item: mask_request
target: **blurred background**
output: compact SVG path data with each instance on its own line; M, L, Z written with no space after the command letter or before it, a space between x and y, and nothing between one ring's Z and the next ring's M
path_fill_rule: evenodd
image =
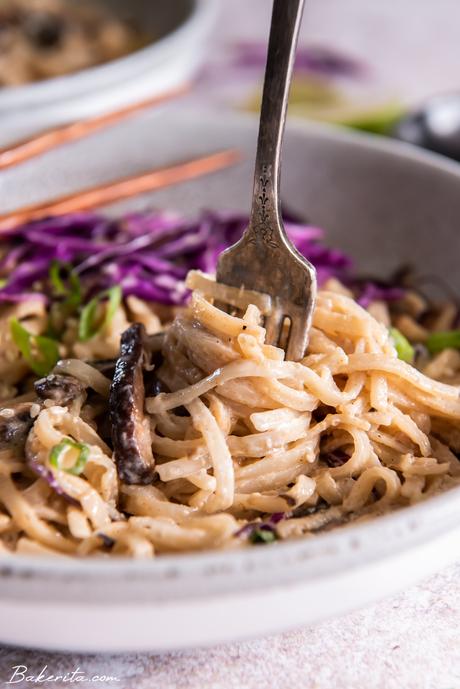
M460 3L456 0L404 0L384 2L365 0L310 0L306 5L297 58L290 113L312 119L327 121L386 135L392 134L459 158L460 117L459 86L460 49L458 41L458 27L460 20ZM235 0L231 3L221 3L213 48L208 56L202 93L219 102L257 109L269 21L269 2L265 0Z
M300 47L321 48L335 56L340 60L351 61L358 69L349 71L348 78L341 80L344 92L354 102L355 98L364 110L378 104L394 104L404 107L414 105L434 94L459 89L460 46L458 40L458 30L460 19L460 3L456 0L390 0L383 2L368 0L307 0L301 32ZM269 23L269 0L234 0L230 3L221 3L219 23L216 30L214 53L207 58L214 64L225 54L229 56L242 42L266 43ZM366 105L365 93L369 101Z
M271 0L167 0L78 0L0 0L0 112L3 141L53 125L114 110L188 83L194 83L188 102L253 110L258 108L271 9ZM457 99L460 61L458 34L460 3L456 0L391 0L383 3L369 0L307 0L291 98L291 115L330 122L387 135L393 134L439 150L430 128L440 126L443 133L460 135L460 106ZM408 113L422 108L422 112L408 122L399 123ZM450 142L446 152L460 158L460 149ZM434 102L429 99L440 93L443 98Z

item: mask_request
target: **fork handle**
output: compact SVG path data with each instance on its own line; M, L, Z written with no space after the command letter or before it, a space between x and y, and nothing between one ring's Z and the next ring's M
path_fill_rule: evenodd
M304 4L304 0L274 0L262 100L256 158L253 196L250 221L247 233L251 241L261 242L273 248L286 241L286 236L282 221L279 194L280 172L280 159L289 92L297 42Z

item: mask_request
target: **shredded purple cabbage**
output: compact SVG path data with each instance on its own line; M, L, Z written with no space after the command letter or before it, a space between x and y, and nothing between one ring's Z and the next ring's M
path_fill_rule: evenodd
M53 490L56 494L62 497L70 504L75 506L80 504L76 500L65 492L56 479L52 471L43 465L38 459L34 458L35 459L29 459L27 463L30 468L36 475L44 480Z
M374 282L366 281L360 285L359 294L357 301L363 308L367 308L373 301L383 301L387 302L396 301L400 299L404 296L405 290L401 287L389 285L385 285Z
M333 77L359 77L365 74L366 70L364 65L359 61L327 47L319 45L315 46L299 46L297 50L294 67L295 71ZM235 65L239 67L254 68L264 68L267 55L267 43L251 42L241 42L236 45Z
M271 514L265 521L256 521L247 523L237 531L234 535L239 538L248 538L256 531L269 531L276 534L276 526L278 523L291 516L291 512L279 512Z
M272 513L268 520L268 524L272 525L272 526L277 524L281 521L285 519L287 515L287 513L283 512L279 512L275 513Z
M115 285L120 285L125 297L133 295L142 299L167 305L182 305L189 295L185 285L185 277L191 268L213 273L220 253L240 238L248 223L248 216L231 212L204 211L193 221L176 214L158 211L140 213L132 213L115 219L96 213L82 212L47 218L23 225L2 235L0 242L0 273L6 280L0 290L0 303L16 303L34 298L48 302L53 298L52 287L48 278L52 261L70 264L80 280L85 300ZM352 263L348 256L341 251L327 247L323 242L324 234L321 229L302 222L292 213L284 212L285 229L299 252L315 265L320 286L333 276L352 289L359 303L365 308L374 300L394 301L404 296L404 290L397 286L370 280L359 280L351 272Z
M101 540L104 546L108 548L110 548L114 546L116 541L114 539L103 532L98 532L97 535Z
M267 522L250 522L245 525L238 530L234 535L235 537L240 538L250 538L252 534L257 531L268 531L272 533L277 533L274 525Z
M184 280L189 269L199 269L205 272L214 272L220 252L239 239L248 222L247 216L231 213L206 211L192 221L177 215L161 212L134 213L115 219L92 213L77 213L49 218L24 225L3 235L0 245L3 249L0 261L0 273L10 276L0 291L0 302L20 302L33 296L43 299L50 297L47 279L51 262L55 260L70 264L78 275L88 296L117 284L121 286L124 296L134 295L142 299L169 305L183 304L187 296ZM320 243L323 236L322 230L299 222L287 215L286 230L299 251L316 265L320 285L331 276L343 278L351 264L347 256Z

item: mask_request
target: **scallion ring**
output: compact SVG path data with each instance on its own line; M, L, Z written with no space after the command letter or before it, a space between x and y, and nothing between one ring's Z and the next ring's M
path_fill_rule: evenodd
M53 447L50 452L49 461L51 465L58 469L74 475L80 475L83 471L89 456L89 446L83 443L77 442L70 438L66 437L58 444ZM65 456L69 450L76 450L78 453L74 463L72 466L67 467L63 464Z

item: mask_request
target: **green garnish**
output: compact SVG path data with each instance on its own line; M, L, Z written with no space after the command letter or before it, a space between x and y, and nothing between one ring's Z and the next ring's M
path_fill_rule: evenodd
M448 348L456 349L460 349L460 329L442 332L435 332L429 335L426 342L427 349L432 354L438 353Z
M64 304L69 307L78 307L81 303L81 284L78 276L73 269L73 267L68 263L53 260L49 270L49 277L55 296L65 297Z
M301 76L296 75L292 84L289 100L289 112L307 119L327 122L381 135L390 135L393 128L405 113L404 105L395 100L378 101L373 103L360 97L358 92L353 95L348 93L338 85L317 76ZM251 110L260 112L261 94L258 92L249 99L248 106Z
M360 112L359 108L354 113L350 113L343 123L345 126L362 131L382 135L391 135L392 129L405 113L403 108L399 103L390 102L381 106Z
M264 544L273 542L278 539L274 531L267 529L258 528L251 532L249 537L249 541L254 544Z
M403 361L408 363L412 363L414 358L414 349L404 335L396 328L392 327L389 331L395 347L399 359Z
M48 374L56 364L59 358L59 350L56 341L48 337L31 334L16 318L10 319L10 330L12 338L24 358L35 373L40 376L44 376Z
M83 471L89 456L89 449L88 445L74 441L73 439L66 437L58 444L51 449L49 460L50 464L58 469L62 470L75 475L80 475ZM72 466L64 466L65 457L70 451L77 451L77 455Z
M7 283L7 279L5 278L1 278L0 281L0 289L4 287Z
M121 302L122 296L122 291L120 286L114 286L96 295L82 310L79 323L78 336L80 341L86 341L92 338L101 330L108 326L113 318ZM108 300L104 319L98 322L97 317L98 308L101 302L106 299Z
M54 339L58 339L67 318L73 314L81 304L82 298L82 290L80 281L71 264L53 259L50 266L48 276L52 288L53 296L57 298L52 301L49 312L47 334Z

